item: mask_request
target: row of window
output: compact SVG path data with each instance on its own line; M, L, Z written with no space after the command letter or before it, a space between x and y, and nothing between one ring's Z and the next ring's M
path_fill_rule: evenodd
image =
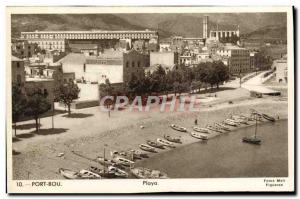
M136 65L134 61L131 62L131 67L135 67ZM130 65L130 63L128 60L126 63L126 67L127 69ZM140 67L141 65L139 60L137 63L137 67Z
M75 33L71 34L30 34L26 34L26 38L29 39L38 39L36 38L50 39L57 38L62 39L66 38L67 39L90 39L109 38L149 38L153 35L151 34L140 34L136 33L132 34L120 34L116 33L108 34L80 34Z

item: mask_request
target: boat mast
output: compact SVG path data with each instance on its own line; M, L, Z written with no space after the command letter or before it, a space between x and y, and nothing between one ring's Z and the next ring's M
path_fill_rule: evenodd
M103 156L104 160L103 165L104 169L103 167L104 174L105 172L105 165L106 167L105 162L105 146L104 148L104 152L103 150L104 154Z
M256 139L257 129L257 117L258 115L256 113L255 122L256 120L255 131L255 137Z

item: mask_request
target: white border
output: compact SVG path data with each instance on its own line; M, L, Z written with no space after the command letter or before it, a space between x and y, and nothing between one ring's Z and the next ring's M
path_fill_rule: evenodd
M294 136L294 78L293 30L292 7L167 7L78 7L71 7L71 9L64 7L25 7L19 8L11 7L7 9L7 15L14 13L86 13L96 13L95 8L97 12L114 13L189 13L222 13L226 12L230 13L237 12L287 12L288 40L288 55L289 89L288 93L289 103L288 107L289 113L289 137L288 141L289 151L289 176L293 177L284 178L287 185L281 188L276 187L267 189L263 180L269 178L229 178L223 179L219 178L203 179L178 179L156 180L160 186L148 187L142 186L142 180L107 180L87 181L83 180L77 181L69 181L63 180L63 190L56 187L38 188L25 187L21 188L16 187L16 183L12 181L12 172L10 167L12 158L10 153L7 154L8 184L8 192L25 193L31 192L38 193L113 193L154 192L166 192L174 191L187 192L228 191L292 191L294 188ZM6 45L7 55L7 76L10 77L10 46L10 21L7 19L7 41ZM10 94L11 86L7 78L7 108L11 106ZM11 131L8 130L7 141L7 147L11 150ZM11 114L8 108L7 115L7 126L11 126ZM84 190L77 189L84 186Z

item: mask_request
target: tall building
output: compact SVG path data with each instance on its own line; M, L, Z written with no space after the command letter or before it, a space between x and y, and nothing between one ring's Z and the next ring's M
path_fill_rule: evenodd
M236 46L224 46L224 47L216 51L216 55L217 54L222 57L223 63L226 65L228 65L230 73L234 74L238 74L248 72L251 70L250 63L250 53L247 49Z
M209 18L208 16L204 16L203 21L203 38L206 38L204 39L208 38L209 30L208 32L208 27L209 23L208 25L209 20L208 22Z
M20 85L20 86L24 84L25 80L25 76L24 61L14 56L12 56L11 61L11 69L12 79L12 83L15 84Z

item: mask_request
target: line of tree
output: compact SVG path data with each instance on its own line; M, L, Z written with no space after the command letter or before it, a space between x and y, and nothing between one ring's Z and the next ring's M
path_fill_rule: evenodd
M12 88L12 120L14 124L15 134L16 137L17 135L17 122L19 122L20 118L24 117L25 116L34 118L35 122L35 126L37 133L39 130L39 119L41 115L51 109L51 105L47 99L47 93L42 93L41 89L35 89L29 92L25 93L22 87L17 85L13 85Z
M176 95L185 92L189 92L196 89L206 88L210 86L212 89L215 85L218 89L220 84L225 81L229 80L229 70L227 66L225 66L223 62L220 61L201 63L199 65L192 67L187 67L183 65L178 65L174 66L172 70L166 72L163 67L159 65L153 73L148 72L143 76L137 76L133 74L130 79L125 85L122 91L118 89L113 89L111 85L108 80L105 84L100 85L100 91L101 97L108 95L116 95L121 93L127 95L131 99L138 95L148 95L158 93L162 93L166 94L173 93Z

